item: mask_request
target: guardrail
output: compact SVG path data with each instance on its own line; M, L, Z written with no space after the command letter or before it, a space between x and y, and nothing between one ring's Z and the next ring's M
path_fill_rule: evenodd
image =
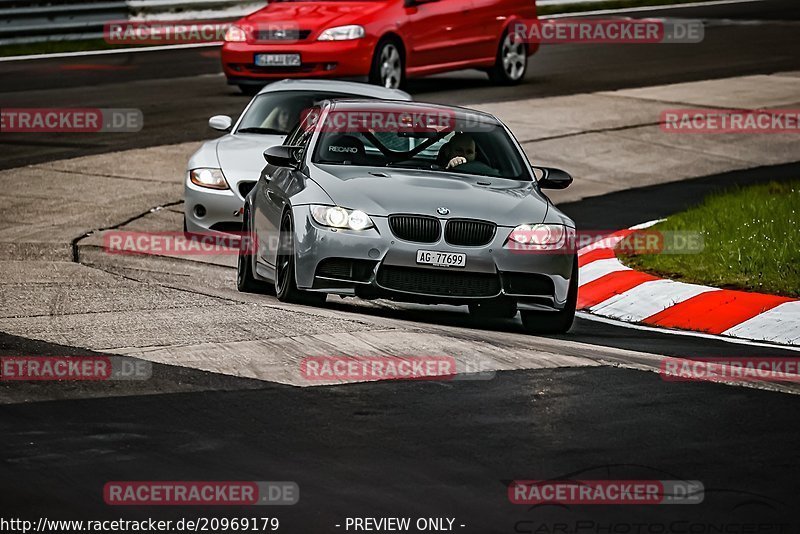
M267 1L217 0L0 0L0 45L17 44L55 40L78 40L103 38L103 24L110 21L159 19L202 20L230 20L238 18L266 5Z

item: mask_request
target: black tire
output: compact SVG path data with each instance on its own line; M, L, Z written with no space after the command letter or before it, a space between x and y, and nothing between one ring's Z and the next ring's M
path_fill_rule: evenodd
M295 272L295 259L293 239L284 239L288 236L293 236L293 221L291 212L287 211L283 216L281 223L276 265L274 289L278 299L282 302L312 305L322 305L326 300L328 294L298 290L296 285Z
M527 52L527 46L522 38L516 34L506 31L500 39L494 67L488 71L489 77L494 84L508 86L521 84L524 81L527 70L528 57Z
M238 86L241 92L245 95L249 96L253 96L257 94L263 87L258 85L244 84L239 84Z
M369 82L372 84L395 89L404 87L406 79L405 72L405 59L402 46L397 39L391 38L385 38L380 41L376 47L369 75ZM388 65L392 66L391 71Z
M521 315L522 323L524 328L528 333L535 334L562 334L569 331L574 321L577 302L578 288L578 261L576 256L573 261L573 266L567 298L564 309L557 312L542 312L521 310Z
M242 240L238 255L237 270L237 288L240 292L262 294L273 294L273 285L255 278L253 267L254 259L252 253L252 244L256 242L253 238L249 226L249 213L246 211L243 216L242 235Z
M469 304L469 311L471 315L477 318L502 318L507 319L515 317L517 313L517 309L516 302L512 299L496 299L483 302Z

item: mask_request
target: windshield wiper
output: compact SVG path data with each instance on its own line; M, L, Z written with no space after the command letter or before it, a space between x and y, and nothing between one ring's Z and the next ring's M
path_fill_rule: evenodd
M271 128L255 127L249 127L247 128L241 128L237 130L237 133L250 133L254 134L277 135L285 135L289 132L285 132L275 129Z

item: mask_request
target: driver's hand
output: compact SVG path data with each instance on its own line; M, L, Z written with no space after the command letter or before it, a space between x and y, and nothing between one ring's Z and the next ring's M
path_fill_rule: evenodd
M446 169L448 169L467 163L467 159L466 158L461 156L457 156L457 157L452 158L449 162L446 167Z

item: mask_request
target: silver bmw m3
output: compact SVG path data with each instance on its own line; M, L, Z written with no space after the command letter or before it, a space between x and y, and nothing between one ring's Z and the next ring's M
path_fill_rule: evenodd
M244 198L256 182L264 165L263 152L265 148L281 143L289 131L300 119L301 113L318 101L337 98L368 98L398 100L412 100L407 92L360 83L338 81L284 80L266 86L251 100L235 124L231 117L219 115L208 120L210 127L227 134L204 143L188 162L184 184L184 232L194 233L219 232L238 232L241 227L241 216Z
M328 294L422 303L468 305L471 313L483 316L514 317L518 312L527 331L549 333L566 332L572 325L577 300L578 268L574 246L575 224L552 204L541 190L566 188L573 179L563 170L533 167L509 129L492 115L466 109L428 104L375 101L325 101L311 110L281 145L265 150L267 163L258 182L245 199L243 227L246 237L239 256L237 284L240 291L274 293L283 301L322 304Z

